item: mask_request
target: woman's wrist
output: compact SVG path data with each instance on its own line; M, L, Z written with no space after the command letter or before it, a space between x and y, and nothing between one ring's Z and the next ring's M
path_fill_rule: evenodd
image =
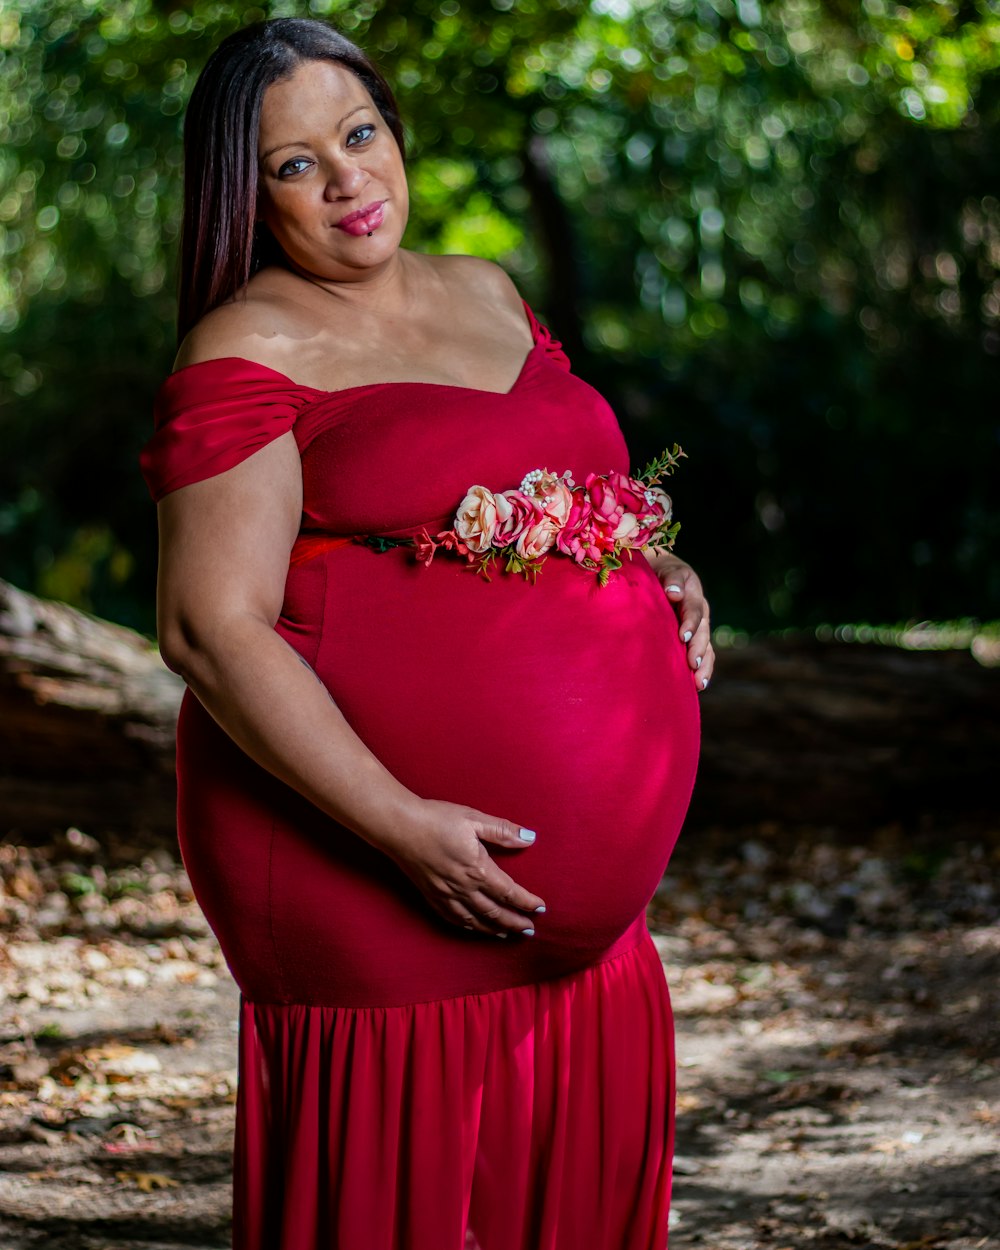
M352 812L351 826L358 835L391 858L395 858L403 848L413 843L420 823L420 810L424 801L389 772L374 755L369 757L367 769L363 767L361 771L360 784L366 799ZM331 812L335 819L343 821L343 817Z

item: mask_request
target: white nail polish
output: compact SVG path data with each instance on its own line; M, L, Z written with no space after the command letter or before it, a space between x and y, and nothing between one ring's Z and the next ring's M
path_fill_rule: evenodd
M705 689L708 687L710 679L706 678L702 678L702 688Z
M689 630L684 632L682 636L684 643L688 643L691 639L693 635L691 630Z
M669 592L681 593L681 587L675 584L671 584L665 589Z
M535 913L542 913L546 912L546 906L543 904L534 909Z
M534 842L536 835L535 831L529 830L522 827L519 831L519 836L521 840L529 843Z
M529 928L521 931L524 936L533 936L535 932L534 928Z
M695 660L695 665L696 669L701 667L703 657L698 656Z

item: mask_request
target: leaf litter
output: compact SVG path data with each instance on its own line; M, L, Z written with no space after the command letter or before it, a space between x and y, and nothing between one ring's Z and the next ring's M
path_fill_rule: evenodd
M997 1130L1000 1123L1000 932L997 885L998 839L981 831L876 830L864 845L841 843L834 831L758 826L686 832L647 914L664 965L677 1023L677 1147L670 1250L1000 1250ZM69 829L45 846L0 841L0 1243L10 1250L158 1250L229 1245L238 993L175 850L148 839L101 839Z

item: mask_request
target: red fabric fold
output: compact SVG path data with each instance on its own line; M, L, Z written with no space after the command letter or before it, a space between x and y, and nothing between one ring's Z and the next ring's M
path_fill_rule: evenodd
M568 373L571 369L571 364L560 341L554 338L550 330L538 321L533 311L527 303L521 300L530 324L535 342L543 344L543 355Z
M393 1008L338 1008L260 1004L241 999L241 1047L234 1205L234 1250L649 1250L666 1247L673 1131L674 1067L672 1016L662 964L646 929L632 949L578 973L532 985Z
M290 554L289 563L290 567L296 567L321 554L345 546L349 545L355 541L353 536L318 535L300 533L293 544Z
M292 428L298 411L315 393L290 381L281 374L256 363L233 357L199 362L169 375L159 389L154 402L154 434L141 450L138 461L154 503L173 490L224 472Z

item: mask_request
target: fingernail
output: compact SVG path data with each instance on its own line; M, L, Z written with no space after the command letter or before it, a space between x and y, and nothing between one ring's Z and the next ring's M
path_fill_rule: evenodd
M669 592L681 593L681 587L675 584L671 584L665 589Z
M702 657L700 656L695 658L695 665L696 669L701 667L702 661Z
M534 909L535 913L544 913L546 910L546 906L543 904Z
M524 936L533 936L535 932L534 928L529 928L521 931Z
M693 636L692 631L688 630L683 633L682 638L685 643L689 642Z
M708 687L710 679L706 678L702 678L702 688L705 689Z
M521 840L531 843L536 839L536 832L522 827L519 831L519 836Z
M496 933L495 936L502 939L507 939L508 935L507 933Z

